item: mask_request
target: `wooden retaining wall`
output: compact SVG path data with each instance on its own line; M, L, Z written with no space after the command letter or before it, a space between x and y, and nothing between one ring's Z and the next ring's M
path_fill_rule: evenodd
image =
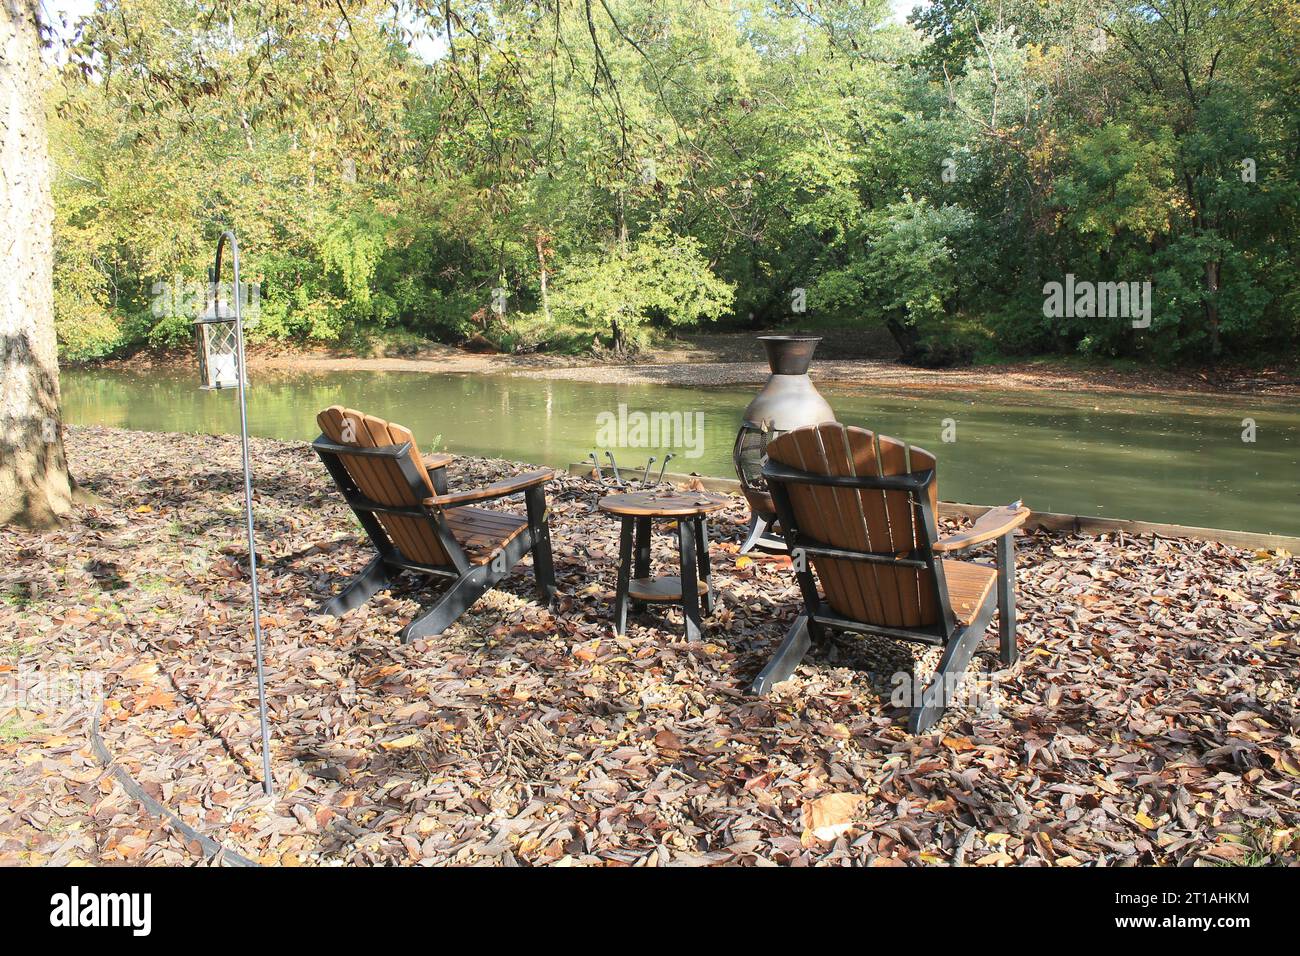
M1282 550L1292 554L1300 553L1300 537L1221 529L1204 528L1161 523L1033 511L1024 527L1095 534L1121 532L1138 535L1147 534L1214 542L1255 550ZM739 495L742 491L738 479L667 473L663 479L680 485L698 479L706 490ZM939 502L940 516L978 517L990 506L949 502ZM591 463L572 463L567 468L569 475L590 476L593 471ZM619 469L624 479L643 480L643 468ZM601 469L604 477L612 477L612 470L607 467Z

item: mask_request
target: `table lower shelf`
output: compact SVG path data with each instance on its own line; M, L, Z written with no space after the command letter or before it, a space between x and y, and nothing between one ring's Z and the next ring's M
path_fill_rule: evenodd
M629 584L629 597L634 600L649 602L676 602L682 599L681 577L677 575L664 575L651 578L633 578ZM703 600L708 590L708 585L701 580L698 584L699 598Z

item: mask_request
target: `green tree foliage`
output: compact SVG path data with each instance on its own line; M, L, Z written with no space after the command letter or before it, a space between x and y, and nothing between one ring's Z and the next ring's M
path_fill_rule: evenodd
M186 336L185 296L160 309L158 292L201 280L218 230L238 229L249 278L261 285L260 338L346 342L393 330L457 342L479 335L506 349L637 349L655 335L708 322L740 329L809 323L888 328L910 361L955 362L981 352L1067 352L1173 361L1294 352L1299 327L1300 79L1296 0L938 0L897 24L884 0L438 0L304 0L101 0L79 31L51 108L57 214L57 323L64 356L87 359ZM1126 315L1044 314L1045 286L1070 274L1083 281L1152 283L1152 323L1139 330Z
M963 344L950 341L952 307L961 286L957 248L967 244L972 220L969 212L958 206L933 207L925 200L915 200L909 195L899 202L866 215L860 235L852 237L866 252L850 258L846 266L821 273L812 291L812 305L835 313L863 307L880 317L906 354L919 361L944 365L962 357Z
M618 244L602 252L570 259L557 276L554 299L556 319L574 329L593 330L599 342L602 328L607 332L608 345L618 352L643 346L648 327L656 323L662 326L689 326L718 319L729 307L733 297L733 288L713 275L694 238L675 236L655 226L626 247Z

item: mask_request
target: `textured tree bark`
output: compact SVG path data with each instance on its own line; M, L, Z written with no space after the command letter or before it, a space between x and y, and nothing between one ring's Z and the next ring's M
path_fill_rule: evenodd
M44 112L45 83L40 51L39 0L0 0L0 173L0 218L6 234L0 242L0 522L46 528L71 511L73 491L67 468L62 437L56 339L53 320L52 259L53 214Z
M546 245L549 237L539 228L536 233L535 239L537 256L539 264L540 292L541 303L546 321L549 325L552 320L552 316L549 303L548 284L548 273L546 259L547 252Z
M1220 318L1217 297L1219 289L1220 270L1218 261L1207 261L1205 265L1204 280L1204 286L1207 294L1205 304L1205 314L1210 337L1210 357L1212 363L1220 357L1222 349L1220 335Z

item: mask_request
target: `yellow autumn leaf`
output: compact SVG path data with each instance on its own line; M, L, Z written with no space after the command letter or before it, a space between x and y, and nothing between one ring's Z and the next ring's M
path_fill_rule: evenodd
M381 748L388 751L410 748L416 746L421 742L421 738L419 734L413 733L395 739L391 741L385 741L380 743Z
M1156 825L1154 820L1144 812L1140 812L1135 815L1134 820L1137 823L1145 829L1149 830L1155 828Z

